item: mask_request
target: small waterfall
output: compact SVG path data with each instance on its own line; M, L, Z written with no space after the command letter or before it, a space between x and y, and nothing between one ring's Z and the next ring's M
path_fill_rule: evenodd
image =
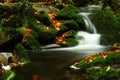
M83 55L91 55L97 53L102 52L108 49L106 48L108 47L106 47L102 45L100 45L100 39L101 35L97 33L97 31L94 25L91 21L88 16L92 13L80 13L78 14L83 16L83 19L85 23L88 30L93 32L94 33L90 33L83 31L78 31L77 35L76 36L76 40L78 41L78 45L77 45L73 47L62 48L58 48L46 49L42 51L69 51L75 53L87 53Z
M85 13L77 13L82 16L83 16L83 19L88 30L89 31L94 32L92 33L97 33L97 31L94 24L92 23L88 16L92 13L87 13L83 12Z
M98 34L91 34L87 32L81 31L78 32L76 37L79 44L77 45L100 45L100 36L102 35ZM82 37L82 39L78 38L81 37Z

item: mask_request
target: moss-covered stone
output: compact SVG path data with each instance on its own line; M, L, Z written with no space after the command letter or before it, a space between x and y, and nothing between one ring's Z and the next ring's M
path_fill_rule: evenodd
M78 8L73 6L74 5L69 5L68 7L64 8L57 13L56 19L60 20L64 20L75 19L77 17L77 13L81 12L80 11Z
M79 26L76 22L75 20L65 20L61 22L63 23L62 24L67 27L68 30L75 30L75 31L79 30Z
M53 43L55 42L56 36L56 31L54 30L45 30L41 28L40 32L38 33L39 35L38 40L42 46L43 45Z
M6 18L10 15L9 11L10 13L10 7L8 5L0 4L0 19L4 17L6 17Z
M38 51L42 49L40 47L42 46L40 44L33 35L29 35L27 36L26 37L26 41L27 39L26 43L31 49L37 51L38 49Z
M38 20L48 26L52 23L51 22L50 19L46 13L47 12L42 11L40 12L39 13L37 17Z
M57 32L57 36L61 35L67 31L68 31L68 28L64 25L63 25L59 28L61 29Z
M60 46L65 47L71 47L77 45L78 43L75 38L68 38L65 43L61 42L59 44Z
M86 27L82 17L83 16L77 15L75 19L74 19L77 23L79 25L79 29L84 31L85 29L86 31Z
M22 41L23 35L19 33L19 32L15 30L10 30L12 31L8 32L9 40L8 40L0 45L0 52L10 52L14 49L16 45ZM6 48L6 46L7 46L7 47Z
M69 5L68 7L64 8L58 12L57 11L57 16L55 18L58 20L67 20L65 21L70 20L74 20L75 22L73 23L77 23L77 24L79 27L79 29L76 29L79 30L80 29L81 30L85 30L85 24L83 20L82 16L78 15L79 11L80 12L79 8L72 6L74 5Z
M12 54L20 59L27 60L29 60L27 53L25 50L24 46L20 43L18 43L12 51Z
M60 10L64 8L64 6L62 4L58 3L57 4L56 2L55 7Z
M119 25L120 27L119 21L119 17L115 17L115 15L113 11L110 11L102 10L100 11L99 11L93 14L92 20L96 27L98 32L99 33L103 36L101 37L106 41L104 42L108 42L106 44L112 44L116 42L120 42L120 39L119 34L120 36L119 32L120 28ZM103 43L105 44L106 43L102 42Z
M120 62L119 58L120 56L120 52L108 52L104 53L103 51L103 53L90 56L87 57L74 64L75 67L79 68L78 72L79 71L82 73L80 74L86 74L84 73L88 74L89 80L111 80L115 79L116 80L120 79L120 74L119 76L120 70L120 64L119 66ZM81 72L82 71L84 70L84 72Z
M75 46L78 44L78 43L75 38L68 38L66 42L66 46L70 47Z
M118 80L120 79L120 73L119 75L120 71L113 69L112 69L108 71L106 71L106 68L108 67L104 67L102 68L89 68L87 72L89 76L89 79L92 80L102 80L100 79L105 80L115 80L113 79Z
M22 24L18 16L12 15L8 18L9 19L2 24L4 27L8 26L12 26L14 28L22 27ZM14 24L13 25L13 23L14 23Z
M77 45L78 43L75 36L76 34L77 33L73 30L70 30L65 32L62 34L57 36L65 36L61 38L64 38L63 41L57 43L63 47L71 47Z

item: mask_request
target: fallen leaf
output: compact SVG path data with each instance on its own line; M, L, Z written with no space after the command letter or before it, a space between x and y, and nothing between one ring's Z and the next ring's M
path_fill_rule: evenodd
M106 72L109 71L111 67L109 65L106 70Z

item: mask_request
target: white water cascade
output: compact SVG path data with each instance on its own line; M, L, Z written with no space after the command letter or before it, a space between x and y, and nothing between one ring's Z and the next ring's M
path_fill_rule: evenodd
M83 19L88 30L94 32L92 33L97 33L97 31L94 25L91 21L88 16L92 13L88 13L82 12L84 13L78 13L78 14L83 16Z
M86 53L86 55L89 55L102 52L106 50L106 47L101 45L100 44L100 36L102 35L98 34L97 35L97 31L94 25L91 21L88 16L92 13L79 13L78 15L84 16L83 17L83 19L86 25L87 29L93 32L94 33L90 33L83 31L79 31L76 36L77 42L78 40L78 45L77 45L73 47L63 48L59 48L45 49L46 52L46 50L49 51L69 51L75 53Z

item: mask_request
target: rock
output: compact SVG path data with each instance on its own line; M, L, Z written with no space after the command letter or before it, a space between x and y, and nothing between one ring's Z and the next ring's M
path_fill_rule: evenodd
M0 59L3 64L6 65L8 64L8 58L11 57L12 57L12 53L6 52L1 52L0 55Z
M8 61L6 57L4 56L6 55L0 54L0 60L3 64L7 65Z

